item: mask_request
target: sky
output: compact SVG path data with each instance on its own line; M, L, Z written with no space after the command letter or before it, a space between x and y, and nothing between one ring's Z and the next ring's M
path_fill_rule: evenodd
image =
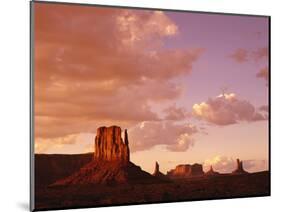
M236 158L243 160L245 169L251 172L268 170L268 38L268 19L264 17L245 16L182 12L93 7L43 3L34 3L34 88L35 152L50 154L71 154L93 152L96 129L101 126L117 125L128 130L131 160L148 172L153 172L155 161L159 162L161 171L165 173L179 164L202 163L205 171L212 165L215 170L225 173L233 171Z

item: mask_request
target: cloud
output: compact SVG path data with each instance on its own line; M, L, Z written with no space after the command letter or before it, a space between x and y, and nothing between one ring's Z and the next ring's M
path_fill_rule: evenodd
M118 27L119 32L123 35L122 43L126 45L133 46L137 44L139 45L144 43L147 44L147 40L151 39L155 40L155 38L163 36L172 36L178 33L178 27L161 11L156 11L148 15L148 14L138 12L134 12L127 10L122 12L119 16L117 16L116 20Z
M249 58L248 57L248 52L247 50L242 48L239 48L235 50L233 54L230 55L230 57L236 61L236 62L241 63L247 62Z
M64 5L35 4L35 55L34 67L35 71L35 135L42 138L59 137L69 134L88 131L92 132L96 126L108 123L122 124L124 126L132 126L141 121L155 121L159 120L158 114L151 109L151 103L169 101L173 100L181 95L183 85L172 81L181 76L186 76L192 71L192 67L204 51L200 48L192 48L168 49L163 46L164 39L170 39L181 33L178 27L164 12L156 11L143 11L124 9L82 7L84 6L72 7Z
M236 167L236 162L233 158L229 158L225 156L222 156L218 155L210 159L206 159L203 165L205 171L209 170L210 166L212 165L214 169L214 170L218 171L222 173L229 173L233 171Z
M164 119L167 120L182 120L186 118L186 117L190 115L189 114L186 110L186 109L182 107L178 107L175 105L173 105L169 107L164 109L165 116Z
M195 125L189 124L178 123L173 121L144 121L128 129L130 148L131 152L140 151L150 149L158 145L165 145L166 149L170 151L180 152L185 151L193 145L194 143L193 135L200 132ZM93 140L94 142L95 133L86 132L88 133L84 133L70 134L65 136L48 138L40 137L36 138L35 147L35 153L54 153L61 152L63 148L71 148L70 153L85 152L89 152L94 151Z
M265 80L266 81L266 85L268 86L269 74L268 67L267 67L260 69L260 70L256 75L257 78L261 78Z
M249 61L261 61L265 59L266 60L268 59L269 53L268 47L261 47L263 48L258 48L251 50L252 49L239 48L234 51L230 56L233 59L237 62L239 63L243 63Z
M250 172L255 172L268 170L268 160L245 160L243 163L244 169Z
M264 63L264 62L268 63L269 54L269 50L268 47L261 47L263 48L259 48L252 50L248 50L241 48L235 50L234 53L229 56L235 60L235 61L239 63L243 63L249 61L254 62L256 65L256 62L260 62ZM263 68L259 70L259 71L256 75L257 78L261 78L265 79L267 87L268 85L268 80L269 76L267 64L266 67Z
M254 60L259 61L263 59L268 59L269 55L269 51L268 47L262 47L264 48L259 48L253 51L252 54L253 59L256 59Z
M37 138L35 145L35 152L37 153L41 153L48 152L46 151L50 148L54 148L55 147L57 149L61 148L65 145L71 145L76 143L79 136L79 134L71 134L63 137L59 137L52 139L47 139Z
M217 125L229 125L244 121L250 122L263 120L267 120L267 116L263 114L258 112L252 104L249 101L240 99L233 93L228 94L220 95L214 98L210 98L205 102L193 105L193 115L198 118Z
M219 171L221 173L231 173L232 171L236 169L236 159L231 158L226 156L222 156L218 155L210 159L205 160L204 164L203 165L205 171L209 170L210 166L212 165L215 171ZM243 169L249 172L256 172L268 170L268 161L266 160L258 160L255 159L251 160L243 160Z
M83 151L81 152L86 152L90 150L89 146L93 146L90 148L92 148L91 152L95 151L94 150L93 139L95 135L94 134L86 133L81 133L77 134L70 134L65 136L52 138L36 138L35 147L35 152L36 154L45 153L56 153L62 151L60 150L64 148L67 146L69 147L74 145L77 144L82 147L84 147ZM80 151L80 150L81 149L77 150Z
M269 106L267 105L263 105L259 107L260 112L261 111L268 112L269 110Z
M145 121L133 127L128 130L131 151L139 151L149 149L155 146L160 145L166 145L167 150L174 151L179 151L177 152L185 151L193 145L194 141L192 137L195 133L199 133L197 127L191 124L180 124L173 121Z

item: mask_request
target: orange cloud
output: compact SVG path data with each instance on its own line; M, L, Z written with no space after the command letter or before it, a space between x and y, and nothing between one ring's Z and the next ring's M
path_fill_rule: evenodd
M177 26L164 12L156 11L144 11L124 9L60 5L44 4L35 4L34 56L35 84L35 135L42 138L59 137L70 134L88 131L93 132L98 125L105 125L110 122L127 127L142 121L152 121L159 120L158 114L151 109L150 102L170 101L178 97L182 91L182 85L171 81L177 77L187 75L191 72L193 63L197 61L204 50L199 48L191 49L186 48L176 49L169 49L163 48L163 39L173 37L180 33Z
M268 60L269 55L269 51L268 47L261 47L263 48L258 48L252 51L241 48L235 50L235 52L229 57L232 57L235 61L239 63L243 63L248 61L252 61L254 60L256 62L266 60ZM256 75L256 77L265 79L266 80L266 84L268 87L268 77L269 79L268 67L267 67L260 69L260 70Z
M267 105L263 105L259 107L260 112L261 111L268 112L269 110L269 106Z
M267 120L267 115L258 112L252 104L246 100L242 100L237 98L237 96L233 93L228 94L220 95L214 98L210 98L205 102L193 105L193 115L198 118L214 124L221 125L228 125L237 123L243 121L247 121L249 122L263 120Z
M267 87L268 85L269 73L268 68L269 67L267 67L260 69L260 70L256 75L256 77L261 78L263 78L266 82Z
M264 59L268 59L269 54L269 50L268 47L262 47L264 48L259 48L256 50L252 52L252 54L253 58L257 61Z
M165 109L164 110L165 115L164 119L167 120L182 120L186 118L186 117L190 115L189 114L186 110L185 108L180 107L176 107L176 105L173 105Z
M230 55L231 58L235 60L235 61L239 63L243 63L248 61L248 51L246 49L240 48L238 49L236 49L234 53Z
M160 145L165 145L168 150L173 151L185 151L193 145L194 140L192 136L196 133L198 133L197 127L191 124L180 124L173 121L153 121L151 122L145 121L129 129L129 137L130 143L130 147L132 151L139 151L149 149L155 146Z
M156 11L149 14L145 13L127 10L125 11L123 10L116 18L117 25L118 27L118 31L123 34L122 43L131 47L142 45L147 45L147 41L153 39L154 42L156 37L167 36L172 36L178 33L178 27L161 11ZM152 43L155 45L160 43Z
M230 56L233 59L237 62L239 63L243 63L252 60L259 61L264 59L268 59L269 54L269 50L268 47L261 47L263 48L259 48L252 50L248 50L243 48L239 48L234 51Z
M93 146L93 139L95 135L93 134L87 134L83 133L85 134L70 134L62 137L50 138L44 139L46 138L37 138L35 144L35 153L40 154L38 153L60 152L65 146L69 146L77 144L88 147L84 149L84 152L90 150L89 145L89 143L92 147L92 152L94 151Z

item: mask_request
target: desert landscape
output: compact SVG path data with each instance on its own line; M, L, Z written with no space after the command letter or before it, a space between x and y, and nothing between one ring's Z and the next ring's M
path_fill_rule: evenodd
M270 195L270 158L269 51L269 19L265 16L251 16L166 10L156 10L58 3L54 4L34 1L32 5L34 29L33 35L34 41L33 63L34 74L34 126L33 143L35 167L31 191L32 209L41 210L152 203L262 196Z
M253 173L249 173L244 170L242 161L237 158L237 167L232 173L226 174L221 174L215 171L211 166L209 171L204 172L201 164L180 164L165 174L160 171L160 165L156 162L153 174L143 171L141 168L130 161L129 141L126 129L123 140L121 136L121 128L116 126L98 128L94 143L96 152L92 153L76 155L49 155L39 154L35 155L35 177L36 181L35 190L36 210L84 207L93 207L115 205L120 205L182 201L227 198L259 196L269 195L270 191L269 182L269 171Z

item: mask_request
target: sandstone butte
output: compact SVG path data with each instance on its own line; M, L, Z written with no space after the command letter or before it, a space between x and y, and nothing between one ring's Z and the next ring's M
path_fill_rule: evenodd
M127 130L125 130L124 135L124 142L121 135L121 128L117 126L112 126L110 127L101 127L97 129L97 131L94 143L95 147L95 152L92 161L81 168L80 170L65 178L57 181L49 186L57 186L91 184L106 184L110 185L118 183L158 183L162 181L158 178L157 178L142 170L141 168L130 161L129 141L128 136Z
M95 139L95 150L94 159L98 161L119 161L124 163L128 163L130 160L130 155L129 146L128 135L127 130L125 130L124 135L124 142L121 136L121 128L116 126L112 126L110 127L101 127L97 129L97 133Z

